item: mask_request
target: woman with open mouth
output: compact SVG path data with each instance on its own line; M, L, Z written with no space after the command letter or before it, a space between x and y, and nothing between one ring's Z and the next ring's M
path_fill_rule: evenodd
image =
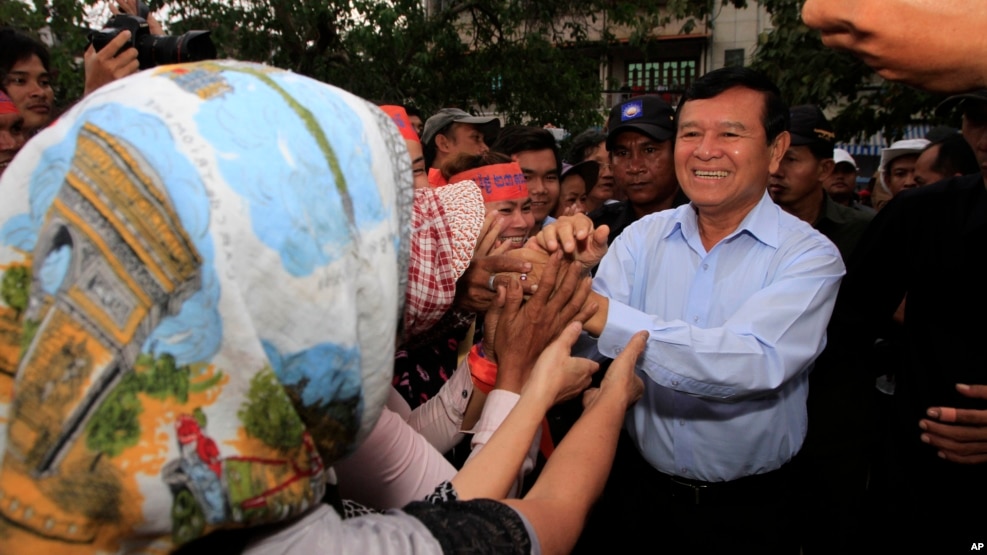
M443 169L443 173L448 175L449 183L456 183L469 180L474 181L479 187L484 198L487 217L499 213L501 230L494 248L505 246L505 251L523 247L528 236L535 224L535 219L531 209L532 202L528 190L527 183L519 165L506 155L490 151L479 155L462 155L450 161Z
M476 315L485 311L496 295L496 285L506 283L509 273L497 274L496 270L481 269L480 273L482 285L478 290L470 286L468 271L457 278L455 308L432 331L401 346L397 357L394 384L412 409L436 395L458 366L463 351L468 350L479 337L472 328ZM448 185L442 187L461 187L463 182L474 182L482 195L485 209L485 222L474 242L469 268L484 268L484 262L523 247L534 224L527 184L519 165L508 156L501 153L488 152L478 155L462 154L452 159L440 169Z

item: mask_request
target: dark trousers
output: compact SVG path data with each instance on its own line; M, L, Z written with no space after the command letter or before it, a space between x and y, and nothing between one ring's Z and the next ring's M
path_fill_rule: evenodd
M810 389L808 405L808 432L801 450L790 463L794 474L798 533L803 555L816 555L872 553L860 550L862 535L867 531L865 496L872 453L885 444L886 430L879 436L870 434L870 391L887 398L863 380L861 384L850 380L839 382L823 380L827 376L814 373L810 378Z
M858 547L868 525L865 521L865 495L867 475L866 458L859 455L859 451L830 456L798 454L791 464L795 477L793 486L795 501L796 525L803 555L859 554Z
M591 513L574 554L641 552L669 554L746 553L765 555L798 555L798 547L794 537L790 472L787 466L773 472L729 482L708 484L679 479L659 472L643 459L627 433L622 433L613 467L603 495Z

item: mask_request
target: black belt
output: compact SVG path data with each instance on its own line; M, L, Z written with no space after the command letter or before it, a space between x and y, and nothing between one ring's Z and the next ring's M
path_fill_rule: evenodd
M765 503L773 503L784 498L790 490L789 476L790 472L788 463L777 470L766 473L744 477L724 482L708 482L664 474L656 471L659 490L667 488L669 498L674 504L689 505L753 505Z

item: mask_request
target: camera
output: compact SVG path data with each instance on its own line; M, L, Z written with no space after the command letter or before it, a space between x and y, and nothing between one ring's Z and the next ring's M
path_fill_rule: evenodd
M122 31L127 30L132 34L127 44L122 47L121 51L131 47L137 48L139 66L142 70L160 65L212 59L216 58L216 50L208 31L191 31L179 36L159 35L151 34L146 20L149 10L145 4L138 2L139 15L115 14L105 23L103 29L90 33L89 40L96 51L101 50Z

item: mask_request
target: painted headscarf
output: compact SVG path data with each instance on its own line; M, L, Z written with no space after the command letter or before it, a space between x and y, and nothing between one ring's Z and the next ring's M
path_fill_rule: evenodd
M0 269L3 285L0 312L0 553L163 552L219 528L249 526L292 518L321 501L332 463L354 448L377 419L392 377L394 344L405 287L412 188L409 156L395 126L383 112L353 95L302 76L255 64L226 61L159 67L113 83L90 95L25 147L0 181Z

